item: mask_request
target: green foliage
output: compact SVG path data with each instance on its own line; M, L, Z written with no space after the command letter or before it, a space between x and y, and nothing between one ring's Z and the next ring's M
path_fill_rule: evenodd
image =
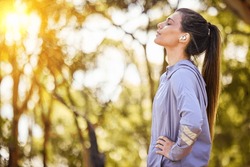
M218 110L217 122L211 160L210 162L210 166L225 166L230 167L249 166L250 147L249 128L249 121L250 107L249 102L250 98L249 93L250 92L249 81L250 76L249 69L249 44L250 40L249 35L250 35L249 26L233 15L231 11L227 10L222 10L214 20L220 25L223 38L223 49L224 47L222 63L222 89L220 98L220 102ZM219 6L217 9L220 10Z
M163 20L175 10L176 6L166 1L139 1L135 0L127 1L112 1L108 0L96 1L85 1L75 5L73 1L55 0L31 1L26 0L21 2L26 5L26 13L30 14L35 13L39 16L41 23L37 34L33 36L39 41L34 52L30 52L25 43L29 38L28 32L22 34L20 39L9 45L4 34L0 39L0 86L6 86L6 82L10 80L14 83L4 93L1 87L1 94L0 139L0 166L7 166L9 160L5 158L2 152L12 153L9 147L17 144L18 148L14 151L19 153L18 162L19 166L81 166L85 167L89 166L90 151L93 146L87 121L93 125L97 138L98 149L101 156L105 155L105 166L109 167L146 166L146 159L150 136L152 98L157 87L159 76L166 66L163 62L158 64L149 61L146 49L149 47L148 41L151 32L155 32L157 23ZM223 44L222 68L222 88L210 166L215 167L224 166L231 167L250 166L250 138L249 134L250 130L250 89L249 85L250 71L250 53L249 43L250 27L238 18L220 1L204 1L201 12L211 23L217 24L221 31ZM18 120L22 116L26 116L28 124L27 139L23 144L19 139L17 143L13 142L13 137L18 138L14 131L19 125L14 123L14 119ZM0 13L0 17L3 21L9 6L14 7L14 1L0 1L1 5L7 7ZM5 118L6 108L10 103L11 107L7 112L13 112L15 117L9 119ZM208 12L211 7L218 11L215 16ZM21 134L27 131L18 130ZM134 29L134 23L138 24ZM0 33L4 33L2 29Z

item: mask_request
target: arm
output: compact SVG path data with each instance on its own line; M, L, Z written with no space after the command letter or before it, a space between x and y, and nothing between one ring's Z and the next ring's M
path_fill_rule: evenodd
M160 150L155 152L158 154L164 155L164 156L173 161L177 161L182 159L183 157L187 156L190 151L191 151L193 143L194 143L198 136L200 132L200 130L196 131L198 132L193 132L188 126L182 125L181 126L179 132L178 138L176 143L168 139L167 137L161 136L158 138L156 148L159 148Z
M203 120L202 119L202 114L201 109L196 93L195 80L195 76L189 71L179 71L171 77L173 84L173 92L176 98L177 106L178 111L180 116L180 123L178 137L175 142L170 141L167 137L159 137L156 147L161 149L156 153L163 155L169 159L175 161L180 160L189 154L192 149L194 143L201 132L201 128Z

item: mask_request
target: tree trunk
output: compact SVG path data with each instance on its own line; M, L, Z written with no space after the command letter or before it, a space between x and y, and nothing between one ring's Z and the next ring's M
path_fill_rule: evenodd
M44 135L43 152L43 166L45 167L49 166L47 165L48 163L48 147L50 134L51 120L50 122L52 112L53 104L52 99L50 99L50 103L49 108L45 109L45 107L42 108L44 108L43 110L42 117L44 125ZM47 109L47 114L46 112Z
M49 140L49 136L50 126L49 120L46 120L49 118L47 118L44 123L44 136L43 151L43 166L46 167L47 167L47 162L48 158L47 149Z
M155 91L155 85L154 81L152 77L152 70L150 66L150 63L147 57L146 50L146 45L143 45L145 57L147 70L148 77L149 81L147 82L149 82L150 92L150 98L151 102L153 102Z
M225 4L227 4L227 5L231 10L231 11L244 21L245 23L250 24L250 1L242 0L224 0Z
M81 163L83 164L80 164L84 167L92 167L89 156L88 151L85 146L84 143L84 137L83 137L81 129L77 120L78 116L78 113L75 111L73 111L74 115L74 119L77 129L79 137L80 142L82 147L82 159Z
M20 112L18 108L17 101L18 103L18 87L19 83L20 73L18 70L17 65L15 54L15 47L13 47L12 60L12 65L13 71L12 75L13 83L13 93L12 97L13 115L12 128L11 135L12 133L11 138L9 144L9 162L8 166L11 167L17 167L18 165L19 156L18 137L18 124L20 116Z
M18 139L18 124L19 118L16 116L15 116L17 111L15 111L16 109L13 110L16 112L14 112L14 116L12 126L12 133L9 145L9 162L8 167L17 167L18 165L19 154Z
M94 167L104 167L105 165L105 158L104 154L100 153L98 149L97 139L96 136L94 128L90 121L86 119L88 127L88 131L89 139L91 145L89 151L90 149L90 156L91 166Z

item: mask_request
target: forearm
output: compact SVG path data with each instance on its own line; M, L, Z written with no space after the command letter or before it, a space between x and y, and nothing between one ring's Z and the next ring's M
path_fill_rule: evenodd
M201 129L185 125L180 125L180 128L178 138L176 142L171 148L168 154L167 155L168 158L173 161L177 161L180 160L189 154L192 149L192 147L198 136L201 132Z

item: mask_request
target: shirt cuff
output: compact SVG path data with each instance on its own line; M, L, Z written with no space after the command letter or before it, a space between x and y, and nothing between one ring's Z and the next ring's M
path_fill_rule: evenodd
M201 133L201 129L199 128L195 128L190 126L184 125L180 125L180 128L178 137L177 141L172 147L169 153L167 158L168 158L173 161L178 161L180 160L186 156L191 152L192 148L193 145L200 133Z

